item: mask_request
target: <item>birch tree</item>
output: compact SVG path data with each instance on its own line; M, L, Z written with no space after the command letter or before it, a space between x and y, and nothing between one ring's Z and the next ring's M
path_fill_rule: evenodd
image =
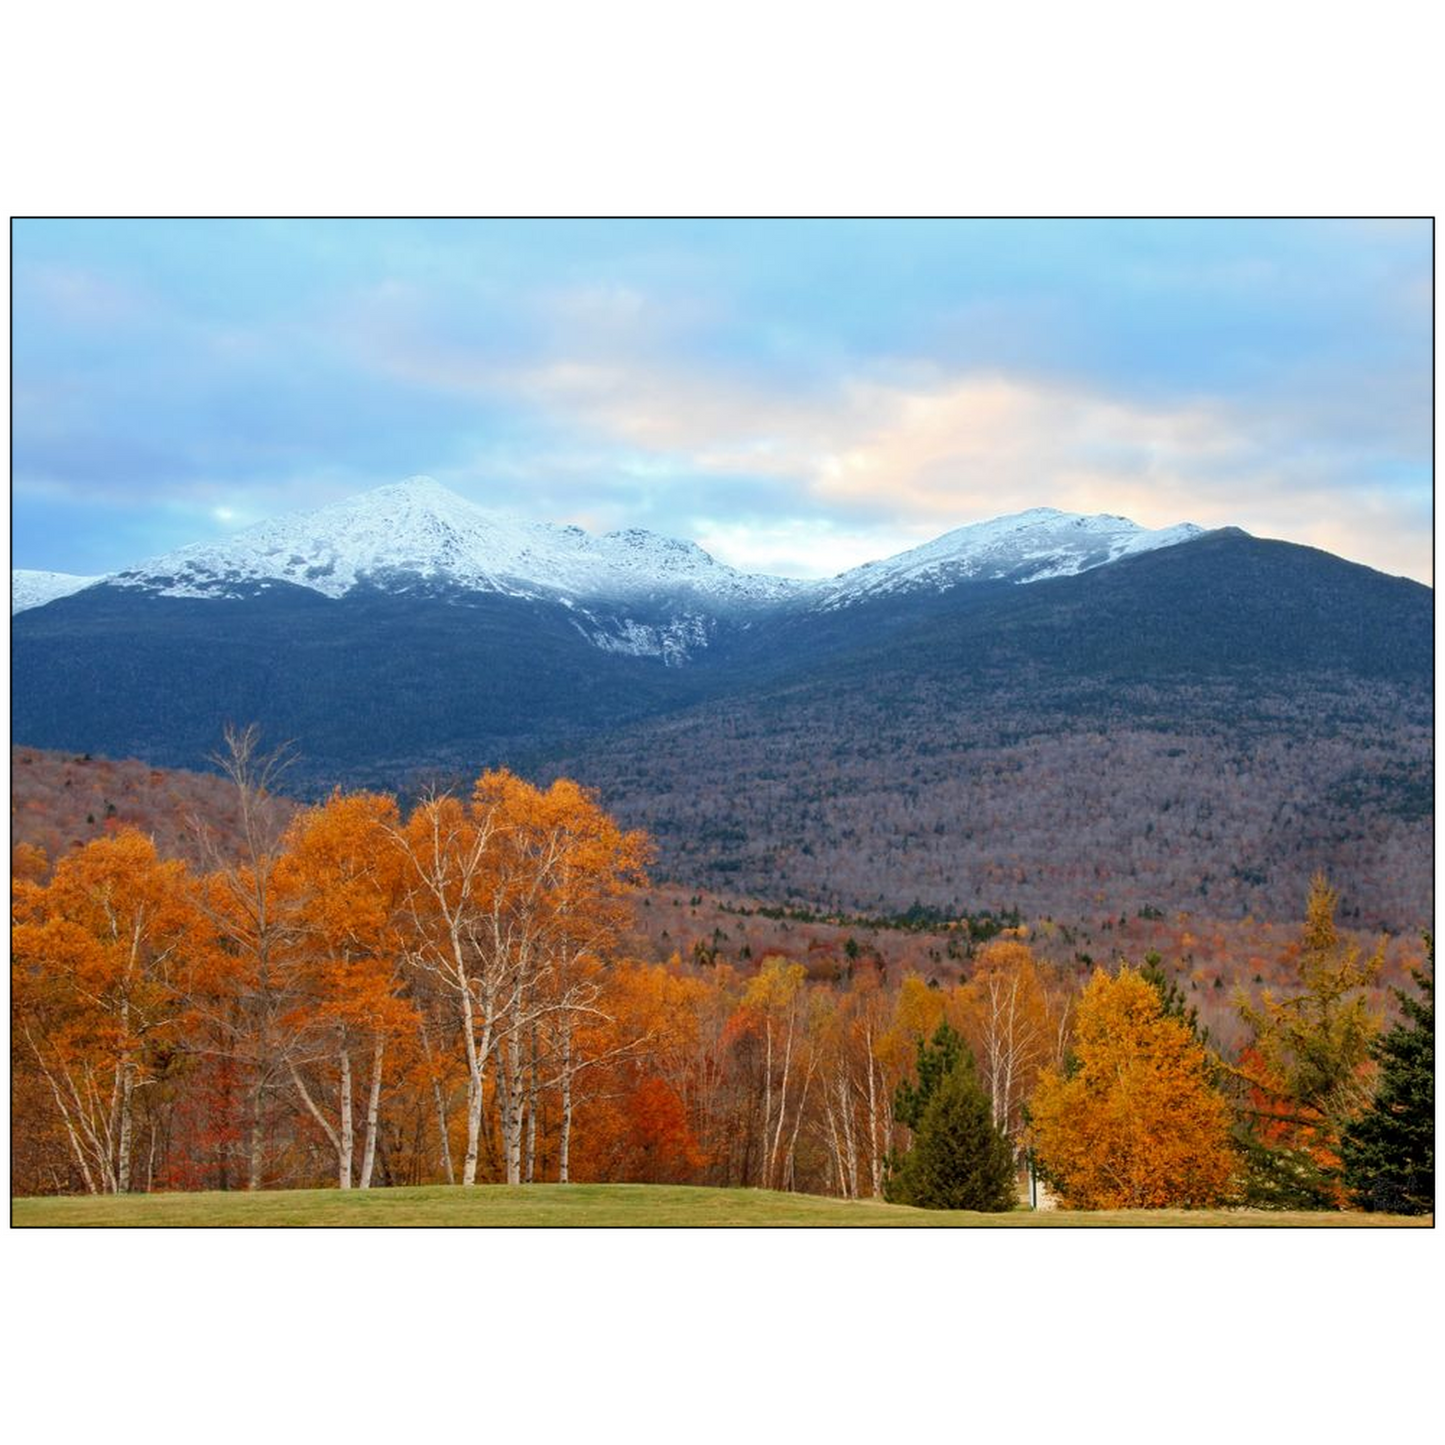
M48 884L17 880L12 897L12 988L17 1042L29 1052L43 1076L85 1186L91 1192L123 1193L132 1190L138 1097L166 1070L184 1031L192 973L205 967L215 948L184 864L159 860L149 839L129 828L93 842L59 861Z
M960 991L958 1001L959 1027L973 1054L982 1083L990 1098L994 1125L1018 1148L1024 1102L1032 1091L1042 1068L1049 1063L1058 1027L1033 954L1025 944L1010 939L989 943L979 956L972 978Z
M417 1011L403 996L401 916L403 857L394 842L398 817L393 798L359 793L333 796L326 804L302 814L289 828L275 882L290 911L295 940L288 956L287 1068L299 1099L336 1153L339 1188L370 1187L375 1160L387 1047L415 1030ZM365 1104L359 1181L354 1166L356 1142L354 1083L357 1062L364 1071Z

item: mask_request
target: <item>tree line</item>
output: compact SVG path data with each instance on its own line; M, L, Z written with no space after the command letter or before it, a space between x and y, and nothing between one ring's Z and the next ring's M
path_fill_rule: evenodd
M1239 1003L1249 1044L1225 1058L1157 966L1096 971L1086 986L1034 956L1021 925L983 943L962 983L943 989L911 974L891 987L875 969L822 981L780 952L745 970L676 957L664 965L631 957L630 912L651 851L643 834L622 829L586 790L564 779L541 789L505 771L484 772L467 796L429 795L405 809L386 793L340 793L299 813L278 794L282 756L259 754L255 732L233 733L224 763L235 798L235 847L195 823L205 867L162 857L148 836L123 827L53 861L26 844L13 852L13 1186L18 1193L598 1180L716 1183L977 1208L1010 1208L1028 1165L1065 1204L1087 1208L1251 1204L1273 1207L1424 1209L1433 1207L1433 973L1422 972L1397 1026L1385 1034L1365 992L1379 966L1334 930L1335 895L1317 879L1297 953L1297 987Z

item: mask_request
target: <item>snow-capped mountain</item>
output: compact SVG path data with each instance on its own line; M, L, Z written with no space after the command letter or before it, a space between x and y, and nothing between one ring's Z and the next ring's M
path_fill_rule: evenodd
M416 477L322 508L264 521L224 540L182 548L114 574L113 583L177 597L234 597L279 580L336 598L366 584L398 590L421 582L522 597L612 600L689 594L702 604L754 606L792 600L821 606L914 589L943 590L965 581L1004 580L1027 582L1084 571L1132 554L1187 541L1203 530L1189 523L1152 532L1116 515L1083 516L1043 507L956 529L922 546L818 582L745 573L719 562L697 545L635 528L593 536L578 527L537 522L478 506L425 477Z
M594 537L578 527L536 522L478 506L425 477L415 477L318 509L264 521L222 541L182 548L116 574L112 582L175 597L235 597L280 580L338 598L365 584L398 591L421 584L442 584L473 591L556 600L627 599L665 594L688 594L717 605L754 604L781 600L800 586L778 578L750 576L718 562L696 545L635 528Z
M923 590L944 591L965 582L998 581L1029 583L1060 576L1074 575L1128 556L1188 541L1205 530L1191 522L1151 531L1119 516L1073 514L1050 508L1037 508L956 529L928 543L883 560L860 565L821 585L815 605L828 609L886 595Z
M44 605L61 597L70 595L106 579L94 576L81 576L58 572L17 569L12 571L12 616L20 612Z
M267 520L220 541L181 548L102 579L16 572L13 589L15 611L38 606L96 582L166 598L236 600L288 583L337 600L359 592L422 596L483 594L560 608L568 626L604 652L683 662L709 648L727 628L754 628L774 613L798 617L859 604L947 591L964 584L1003 581L1025 583L1087 571L1127 556L1188 541L1203 530L1189 523L1152 532L1116 515L1085 516L1042 508L960 528L912 550L816 582L750 574L721 563L695 544L635 528L593 536L579 527L549 524L478 506L425 477L414 477L322 508Z

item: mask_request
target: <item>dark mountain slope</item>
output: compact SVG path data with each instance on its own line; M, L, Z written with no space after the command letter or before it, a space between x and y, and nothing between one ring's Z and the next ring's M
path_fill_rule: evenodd
M679 878L848 906L1022 907L1033 914L1208 906L1216 915L1297 910L1311 871L1328 870L1372 922L1414 928L1430 916L1433 768L1433 593L1312 550L1224 532L1075 577L938 599L889 608L886 642L861 626L853 649L824 654L787 676L753 674L750 688L599 741L555 764L600 788L611 803L661 839L662 866Z
M600 652L573 628L563 608L491 594L400 594L364 590L335 601L303 588L280 583L237 600L174 599L110 587L94 588L15 617L12 629L12 727L16 742L196 767L217 748L225 721L258 722L269 740L295 739L300 755L293 780L312 791L338 781L392 783L415 768L473 768L505 760L518 749L607 727L694 699L700 692L691 677L653 660Z
M889 608L887 644L871 647L867 635L879 622L859 617L856 643L830 669L838 675L937 672L965 666L1001 676L1019 668L1076 681L1146 683L1172 678L1333 673L1412 685L1430 682L1433 663L1433 592L1409 579L1393 578L1314 549L1254 538L1230 529L1079 575L1015 587L980 589L968 595L911 599Z

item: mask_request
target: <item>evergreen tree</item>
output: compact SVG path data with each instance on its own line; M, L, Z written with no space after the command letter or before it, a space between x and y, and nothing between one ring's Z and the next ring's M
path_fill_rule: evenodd
M945 1021L939 1024L930 1043L920 1039L917 1045L917 1084L905 1079L896 1088L894 1100L894 1114L897 1121L917 1131L928 1104L944 1078L949 1074L966 1051L961 1036Z
M1430 1213L1434 1206L1433 1159L1434 1121L1433 1078L1433 939L1426 935L1428 962L1424 970L1411 970L1421 995L1417 998L1393 989L1406 1017L1379 1040L1373 1052L1382 1069L1371 1108L1347 1128L1342 1145L1345 1184L1355 1202L1366 1210L1410 1214Z
M1344 1129L1369 1103L1373 1045L1379 1024L1367 992L1383 963L1383 945L1365 960L1357 946L1341 938L1333 921L1338 896L1321 875L1312 880L1298 951L1298 991L1278 998L1267 989L1257 1004L1238 993L1238 1011L1253 1032L1232 1071L1238 1091L1239 1122L1235 1140L1246 1162L1243 1203L1260 1208L1340 1208L1347 1202L1341 1176L1341 1143Z
M1152 950L1146 955L1139 974L1159 995L1164 1016L1177 1019L1186 1025L1197 1042L1208 1048L1212 1047L1208 1028L1199 1024L1197 1005L1189 1005L1183 991L1176 982L1168 977L1164 969L1161 954Z
M1017 1201L1012 1149L1004 1135L994 1125L990 1100L977 1077L972 1057L949 1029L956 1052L953 1063L941 1078L934 1076L921 1114L916 1120L913 1146L896 1164L884 1187L887 1200L924 1208L997 1212L1012 1209Z

